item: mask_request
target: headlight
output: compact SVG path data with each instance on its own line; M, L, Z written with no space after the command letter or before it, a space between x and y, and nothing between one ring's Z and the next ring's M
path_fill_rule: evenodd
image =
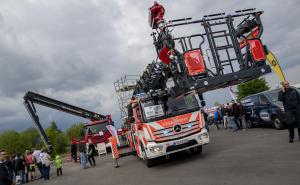
M201 141L201 139L205 139L209 138L209 137L208 133L204 133L198 136Z
M281 112L285 112L285 111L284 107L280 107Z
M158 146L150 147L150 152L154 153L159 152L163 150L163 146L161 145Z

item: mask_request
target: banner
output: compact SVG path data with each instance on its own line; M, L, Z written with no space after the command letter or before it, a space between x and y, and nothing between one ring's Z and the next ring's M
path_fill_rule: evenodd
M114 126L110 125L107 125L106 127L113 137L114 135L117 140L117 143L119 147L120 145L119 138L118 137L117 130Z
M232 88L232 86L228 86L228 88L227 88L230 95L233 101L234 100L236 103L236 99L237 99L235 94Z
M285 79L285 77L281 68L276 58L275 57L275 56L270 50L266 56L266 58L270 65L272 69L276 74L279 77L280 81L284 81Z

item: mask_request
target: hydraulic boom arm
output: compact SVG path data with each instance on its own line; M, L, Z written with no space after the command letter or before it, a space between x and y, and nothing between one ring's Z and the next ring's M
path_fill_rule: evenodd
M39 120L39 118L37 114L36 109L34 104L37 104L50 108L67 113L81 117L88 119L92 121L105 120L111 120L110 115L102 115L85 109L68 104L48 97L32 92L31 93L30 91L25 94L24 99L24 103L25 107L30 115L35 125L38 130L41 137L43 141L47 147L48 151L52 151L51 143L50 142Z

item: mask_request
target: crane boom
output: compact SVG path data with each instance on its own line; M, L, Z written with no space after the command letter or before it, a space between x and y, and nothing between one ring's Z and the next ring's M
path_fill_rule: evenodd
M108 120L109 123L112 123L110 115L104 115L100 114L72 105L44 96L34 92L29 91L25 94L24 99L24 104L38 131L43 141L47 147L48 151L52 152L52 147L50 141L47 136L39 120L36 109L34 104L37 104L50 108L70 114L85 118L91 121L104 121Z

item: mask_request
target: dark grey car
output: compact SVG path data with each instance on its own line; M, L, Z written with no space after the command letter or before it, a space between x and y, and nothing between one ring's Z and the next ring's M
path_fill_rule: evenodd
M278 93L281 89L276 89L272 90L266 91L263 92L248 96L242 99L241 101L245 107L246 117L248 127L254 127L255 125L262 124L272 125L273 126L277 129L282 129L286 127L285 120L286 120L286 116L284 108L282 104L282 102L278 101Z

